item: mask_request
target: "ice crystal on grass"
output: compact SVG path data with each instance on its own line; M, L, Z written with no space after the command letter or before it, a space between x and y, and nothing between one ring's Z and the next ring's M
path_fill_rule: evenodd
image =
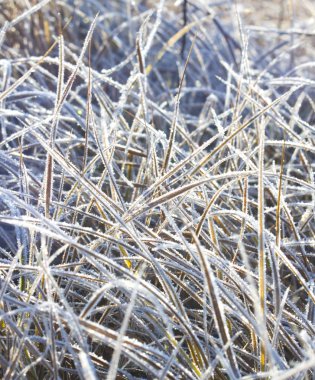
M20 1L0 1L0 377L7 379L192 379L310 379L315 376L314 209L315 105L314 100L314 11L311 1L297 2L253 0L211 2L206 0L172 1L88 0Z

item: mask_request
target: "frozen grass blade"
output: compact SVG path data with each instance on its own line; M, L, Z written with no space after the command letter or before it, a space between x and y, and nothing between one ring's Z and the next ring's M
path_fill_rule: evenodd
M265 237L265 228L264 191L264 151L265 147L264 143L265 139L265 121L263 117L259 121L259 164L258 187L258 223L259 227L258 232L258 240L259 272L259 288L260 310L260 317L263 328L266 332L266 270ZM260 351L260 368L263 373L266 367L266 340L268 340L268 335L261 338Z
M188 66L192 51L193 51L194 43L195 39L194 39L191 45L185 64L180 80L178 91L175 98L175 107L170 133L164 160L162 167L162 173L166 172L168 169L169 162L172 156L172 151L174 143L178 119L180 100L181 92L183 85L184 80L186 71Z
M228 331L228 327L226 319L224 313L223 306L219 298L218 290L217 286L215 282L214 275L203 253L197 237L192 230L193 239L196 246L205 280L207 287L208 293L211 300L215 320L217 328L219 332L223 345L229 344L230 339ZM232 348L229 346L227 349L227 354L231 368L233 374L235 378L239 378L239 372L235 358L235 355Z

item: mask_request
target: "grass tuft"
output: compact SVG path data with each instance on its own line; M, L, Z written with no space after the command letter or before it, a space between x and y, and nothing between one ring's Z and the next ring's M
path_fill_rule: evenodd
M315 375L315 288L314 265L315 230L314 217L315 195L314 172L315 145L314 59L315 15L312 0L275 2L252 0L211 2L206 0L117 1L81 0L0 1L0 377L4 379L161 379L165 380L256 379L313 379Z

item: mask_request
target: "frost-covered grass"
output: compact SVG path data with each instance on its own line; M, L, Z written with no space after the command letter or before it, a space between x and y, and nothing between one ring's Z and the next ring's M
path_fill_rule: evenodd
M186 380L229 379L313 379L315 375L315 284L314 267L315 225L314 221L315 93L315 13L313 1L222 1L196 0L182 1L80 0L1 0L0 9L0 377L4 379L181 379Z

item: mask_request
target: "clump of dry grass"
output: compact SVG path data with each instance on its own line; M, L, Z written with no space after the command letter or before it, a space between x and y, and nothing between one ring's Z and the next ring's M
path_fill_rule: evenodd
M0 2L0 284L0 372L3 379L267 379L312 379L315 367L314 220L314 112L314 14L307 19L299 16L310 9L307 0L303 7L282 1L279 9L263 8L262 14L270 20L268 24L252 12L255 2L245 1L237 6L228 1L214 3L198 0L181 2L52 0Z

